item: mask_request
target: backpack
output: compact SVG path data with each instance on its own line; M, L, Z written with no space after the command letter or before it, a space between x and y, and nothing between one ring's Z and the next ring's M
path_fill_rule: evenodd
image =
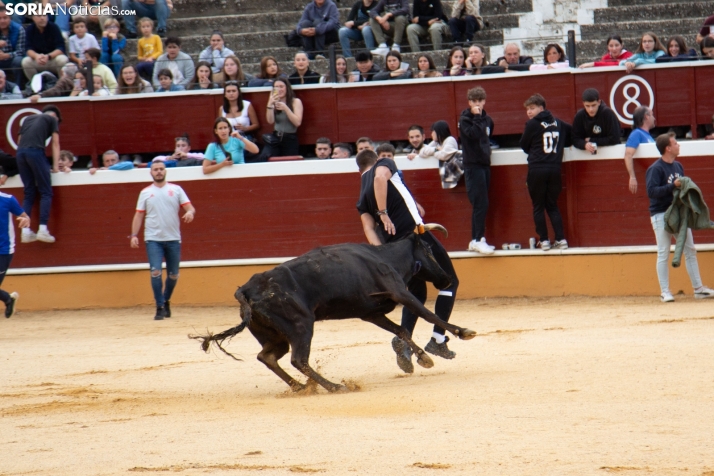
M289 33L283 35L285 39L286 43L288 47L302 47L302 40L300 36L295 29Z

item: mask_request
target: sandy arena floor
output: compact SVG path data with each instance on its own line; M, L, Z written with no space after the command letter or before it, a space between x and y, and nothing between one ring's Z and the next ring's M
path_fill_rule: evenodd
M450 342L458 356L453 362L435 358L436 367L405 376L397 368L387 332L360 321L318 323L311 360L328 379L356 384L360 390L347 394L290 395L285 384L254 358L260 347L247 330L227 346L246 361L236 362L220 353L204 354L186 334L207 329L219 332L240 322L236 308L176 308L172 320L153 322L151 309L31 313L21 311L10 320L0 319L0 475L230 474L288 474L299 473L405 475L471 474L488 475L679 475L714 476L714 304L679 296L677 304L663 305L654 298L592 299L588 298L504 299L458 302L452 321L480 333L474 340ZM430 336L429 325L419 322L415 341L423 347ZM286 357L280 362L292 375L299 375Z

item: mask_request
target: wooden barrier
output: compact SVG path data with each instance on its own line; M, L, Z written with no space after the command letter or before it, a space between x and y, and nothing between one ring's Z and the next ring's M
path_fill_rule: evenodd
M416 122L426 127L438 120L446 120L456 135L459 115L466 106L466 90L477 85L487 89L488 98L486 109L495 120L495 135L521 134L526 118L522 102L535 92L544 94L551 112L570 123L579 107L583 89L594 87L600 91L602 99L622 116L624 126L628 127L627 118L638 104L652 105L659 126L690 125L696 135L696 124L709 124L714 108L714 62L700 61L638 68L633 75L626 75L620 67L528 73L510 73L464 77L294 87L305 106L303 125L298 129L301 144L313 144L317 138L325 136L336 142L353 142L360 136L368 136L375 140L405 140L408 127ZM109 148L122 153L142 153L171 150L174 137L185 132L191 134L193 149L202 149L213 139L212 125L222 101L222 90L213 91L83 98L60 98L30 105L28 101L2 101L0 116L6 124L6 135L0 138L0 149L12 152L22 116L40 111L43 102L56 103L62 109L61 145L79 155L97 156ZM270 88L245 88L245 98L253 103L261 122L260 134L271 131L264 114Z

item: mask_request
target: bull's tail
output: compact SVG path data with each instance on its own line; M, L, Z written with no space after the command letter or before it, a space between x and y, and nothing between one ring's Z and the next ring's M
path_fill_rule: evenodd
M225 340L229 340L234 336L240 333L246 328L250 321L252 313L250 306L240 289L234 294L240 304L242 320L241 324L215 335L208 331L207 335L200 335L188 334L189 338L201 341L201 347L204 352L209 352L211 342L214 342L221 351L235 360L241 360L226 350L222 345Z

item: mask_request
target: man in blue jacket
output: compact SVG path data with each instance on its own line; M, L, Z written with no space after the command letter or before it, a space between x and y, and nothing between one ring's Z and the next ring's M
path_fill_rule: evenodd
M14 196L0 192L0 283L1 285L6 275L14 254L15 244L15 232L13 224L11 222L11 215L16 215L19 228L29 228L30 224L30 218L23 210ZM5 313L5 318L10 318L14 314L15 308L15 304L19 296L17 292L9 293L0 288L0 301L4 302L6 306ZM0 166L0 177L6 178L4 171ZM3 179L0 184L5 184Z
M310 60L314 60L317 54L324 56L327 44L339 41L338 33L339 27L339 14L335 3L331 0L312 0L305 8L296 29L297 33L301 36L304 49Z

